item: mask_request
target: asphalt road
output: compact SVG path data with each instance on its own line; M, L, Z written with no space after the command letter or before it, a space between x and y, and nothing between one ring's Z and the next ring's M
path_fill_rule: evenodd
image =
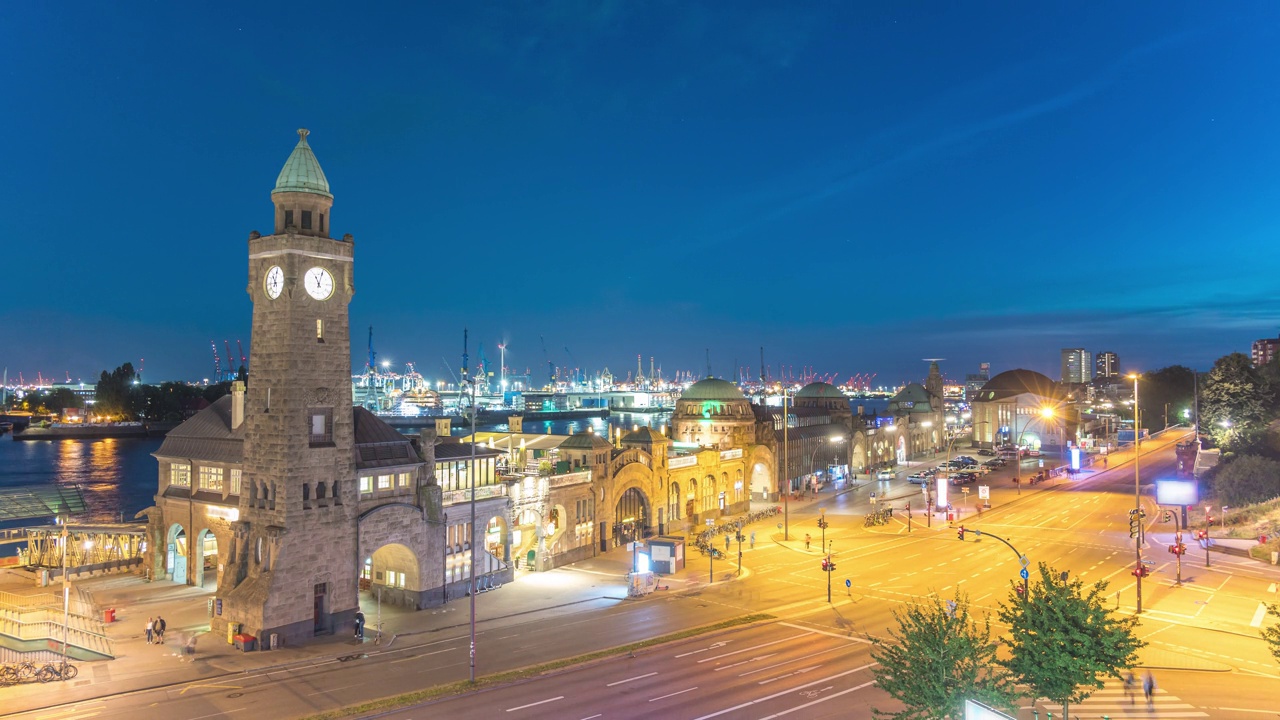
M593 651L754 612L770 613L780 620L603 661L510 686L396 712L395 717L663 717L870 717L870 706L889 709L894 703L870 682L868 638L885 637L896 609L921 595L966 593L980 617L1007 602L1020 568L1016 553L992 538L960 541L944 516L922 517L920 487L906 484L904 471L900 479L821 499L836 564L830 605L821 560L817 505L788 514L791 542L759 526L756 548L744 550L744 575L735 579L735 563L716 563L716 584L624 602L603 600L562 610L481 623L479 668L485 674ZM1277 569L1215 553L1206 571L1203 550L1188 541L1180 588L1174 585L1174 558L1166 552L1174 526L1163 524L1150 487L1153 479L1173 474L1173 447L1145 446L1141 480L1149 534L1144 556L1154 562L1154 574L1144 581L1141 635L1150 644L1141 657L1156 673L1160 687L1150 712L1141 702L1130 705L1115 681L1071 713L1080 717L1263 717L1276 714L1280 669L1258 637L1258 603L1276 601ZM465 628L409 638L390 649L360 649L342 661L329 660L272 672L229 676L213 673L205 681L16 715L43 720L245 717L294 717L466 678L469 672ZM1123 612L1133 612L1137 601L1133 544L1128 535L1128 511L1134 505L1132 464L1109 469L1086 480L1062 480L1014 489L1009 467L979 480L955 523L1002 536L1030 559L1032 572L1041 561L1089 582L1108 581L1108 599ZM863 527L872 489L895 506L895 517L887 526ZM990 486L992 508L976 515L977 484ZM1028 718L1059 708L1029 701L1019 717ZM705 577L706 560L696 555L689 561L696 577ZM900 512L910 498L916 508L910 521ZM1037 461L1028 458L1021 473L1025 478ZM807 552L802 541L806 532L813 538Z

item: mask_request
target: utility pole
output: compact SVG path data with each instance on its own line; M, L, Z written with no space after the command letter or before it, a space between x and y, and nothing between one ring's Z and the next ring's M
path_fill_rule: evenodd
M1139 375L1135 373L1132 377L1134 384L1134 441L1135 445L1134 454L1135 510L1139 516L1139 523L1141 523L1140 471L1140 442L1141 436L1139 422L1140 417L1139 400L1139 389L1138 385ZM1142 614L1142 579L1144 572L1142 561L1142 531L1141 524L1135 542L1135 556L1136 564L1135 568L1136 586L1136 614Z
M784 379L783 386L783 421L784 429L783 467L782 474L787 486L783 489L784 509L784 540L789 540L789 504L788 500L790 492L788 441L789 414L788 409L788 388Z

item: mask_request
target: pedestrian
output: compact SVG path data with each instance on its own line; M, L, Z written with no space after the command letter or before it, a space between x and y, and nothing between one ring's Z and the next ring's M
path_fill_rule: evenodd
M197 634L194 631L187 636L186 643L186 654L194 664L195 658Z
M145 627L146 639L147 644L153 644L154 628L154 618L149 617Z
M756 535L755 531L750 532L750 546L749 544L750 550L754 548L755 537Z
M1156 685L1153 675L1149 669L1145 674L1143 681L1143 689L1149 711L1153 708L1153 695Z
M155 635L157 644L164 644L164 636L167 625L165 621L161 616L157 616L155 626Z
M727 532L725 535L725 544L726 552L728 552L730 548L731 537Z
M810 548L811 538L810 534L806 533L805 536L805 546L807 552Z
M365 617L362 611L357 610L355 617L355 629L354 638L363 642L364 636L364 632Z
M1123 680L1125 693L1131 705L1135 703L1137 680L1131 669L1126 674Z

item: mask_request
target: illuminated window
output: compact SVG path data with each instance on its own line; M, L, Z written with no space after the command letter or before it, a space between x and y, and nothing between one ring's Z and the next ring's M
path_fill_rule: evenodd
M377 490L384 490L392 488L392 475L379 475L377 478Z
M360 484L360 493L363 495L371 495L373 492L373 477L369 476L362 476L359 478Z
M324 342L323 321L322 319L316 319L316 336L318 342Z
M190 487L190 466L185 464L172 464L170 467L170 481L171 485L182 487Z
M313 408L308 411L309 423L309 440L312 447L332 446L333 442L332 433L332 408Z
M198 489L202 491L217 492L221 492L223 488L223 468L202 466L199 467L198 482Z
M401 488L405 488L410 486L412 477L411 473L398 473L397 480L397 486Z
M238 496L241 492L242 486L242 470L237 468L230 469L230 494Z

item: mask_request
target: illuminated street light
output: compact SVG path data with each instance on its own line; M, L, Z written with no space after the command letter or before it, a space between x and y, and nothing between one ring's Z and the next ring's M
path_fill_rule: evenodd
M1140 440L1141 436L1139 422L1139 389L1138 385L1139 375L1136 373L1132 373L1127 377L1133 380L1134 386L1133 404L1134 408L1134 454L1135 510L1140 516L1141 512L1140 487ZM1142 572L1136 572L1136 614L1142 614ZM1135 568L1140 571L1142 567L1142 535L1140 531L1135 540Z

